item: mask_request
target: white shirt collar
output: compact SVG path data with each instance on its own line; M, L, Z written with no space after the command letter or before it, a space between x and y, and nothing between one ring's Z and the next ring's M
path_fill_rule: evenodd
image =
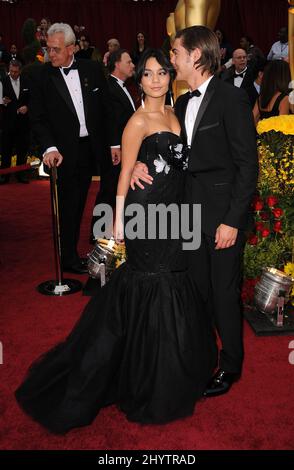
M116 79L120 86L123 87L125 82L120 79L117 77L111 74L112 77Z
M198 91L203 95L205 94L208 86L210 82L214 76L213 75L211 76L204 82L198 87Z

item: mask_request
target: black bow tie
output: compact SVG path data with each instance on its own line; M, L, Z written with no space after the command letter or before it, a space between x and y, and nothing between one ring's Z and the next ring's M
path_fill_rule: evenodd
M245 72L241 72L243 73L235 73L233 77L234 78L239 78L237 77L243 78L245 74Z
M197 97L201 96L201 92L197 89L196 90L189 92L189 99L190 99L196 96Z
M75 60L70 67L62 67L63 72L67 75L68 75L68 73L72 70L77 70L77 63Z

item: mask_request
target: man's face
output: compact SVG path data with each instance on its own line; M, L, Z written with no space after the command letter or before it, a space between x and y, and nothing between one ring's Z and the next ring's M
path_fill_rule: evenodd
M121 61L117 62L116 66L121 75L124 76L124 80L133 76L134 71L135 67L129 54L125 52L124 52L121 57Z
M246 52L242 49L236 49L233 54L232 61L235 66L235 69L237 72L241 72L246 68L247 64L247 56Z
M18 66L14 66L10 65L9 68L9 73L11 77L13 80L17 80L20 75L20 68Z
M282 27L279 32L278 35L279 39L282 43L286 43L288 40L287 28L283 27Z
M51 62L54 67L64 67L69 66L73 58L74 51L76 46L72 44L70 45L65 45L64 34L62 33L56 33L48 37L47 42L47 51Z
M194 64L195 60L194 59L193 54L189 54L189 52L183 47L181 38L176 38L173 45L172 52L171 61L177 73L177 80L188 80L191 75L195 71Z
M12 44L14 45L11 45L10 52L12 54L16 54L17 53L17 49L16 45Z

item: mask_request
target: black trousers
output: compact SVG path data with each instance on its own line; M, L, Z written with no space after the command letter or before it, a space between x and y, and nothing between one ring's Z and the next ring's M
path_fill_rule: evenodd
M191 271L200 291L206 301L207 311L219 335L222 345L219 357L219 367L227 372L236 373L240 373L243 359L242 318L241 295L242 269L243 253L245 242L245 233L239 232L235 246L225 249L215 250L215 244L214 237L202 233L202 239L200 248L189 254L190 264Z
M78 159L75 167L70 174L62 175L58 176L58 190L60 217L61 233L61 241L62 263L64 267L69 267L77 263L79 259L77 247L79 239L81 222L92 177L92 151L89 138L82 138L79 140Z
M1 168L9 168L11 165L11 158L15 151L17 157L17 165L20 165L26 163L26 157L29 147L29 131L27 128L23 128L19 125L12 129L3 129L2 134L2 143Z
M96 206L99 204L108 204L113 209L115 209L116 203L116 198L117 188L121 166L120 164L113 166L112 164L106 168L101 168L100 188L96 198L95 205ZM94 224L99 218L93 215L91 223L91 229L90 238L94 238L93 230ZM108 157L111 158L111 156Z

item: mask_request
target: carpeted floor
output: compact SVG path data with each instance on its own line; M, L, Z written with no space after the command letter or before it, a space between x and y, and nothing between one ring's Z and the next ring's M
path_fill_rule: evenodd
M104 409L90 427L74 430L64 437L51 435L23 414L14 400L13 392L21 380L27 368L34 359L64 337L78 318L88 299L80 293L62 298L53 298L40 295L36 290L36 286L45 280L54 278L51 232L51 219L48 181L33 180L29 185L22 185L14 182L0 187L0 219L1 229L0 236L1 300L0 339L3 349L3 362L0 366L0 449L109 449L139 449L186 450L219 449L223 450L242 449L294 449L294 406L293 393L294 365L289 364L289 344L293 337L289 336L256 337L245 323L245 350L246 354L242 378L226 395L201 401L197 404L194 416L165 425L157 426L143 426L131 423L113 406ZM90 218L98 183L93 182L81 235L81 254L85 254L90 248L88 244ZM72 276L84 280L84 276Z

